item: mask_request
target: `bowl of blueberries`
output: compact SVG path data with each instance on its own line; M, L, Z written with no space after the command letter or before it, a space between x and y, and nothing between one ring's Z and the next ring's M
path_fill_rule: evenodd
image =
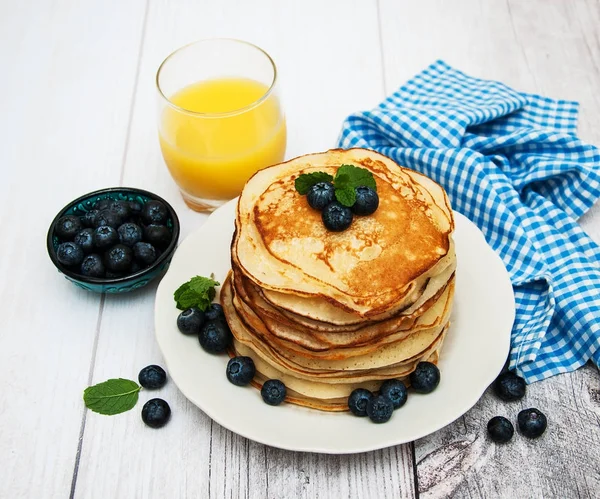
M170 204L156 194L140 189L125 187L118 187L99 190L85 195L71 202L58 213L50 226L47 237L47 247L50 258L59 271L69 280L79 287L95 292L118 293L130 291L144 286L167 270L178 241L180 229L178 217Z

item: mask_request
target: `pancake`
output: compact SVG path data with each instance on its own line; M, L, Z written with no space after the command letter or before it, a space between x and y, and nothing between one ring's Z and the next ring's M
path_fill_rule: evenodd
M417 280L436 274L435 267L450 251L454 223L448 201L443 189L425 177L401 167L382 155L361 149L352 149L309 155L259 171L248 181L239 199L236 220L236 233L232 246L232 261L257 285L264 289L303 296L319 296L342 309L366 317L383 313L408 297L418 284ZM371 216L355 218L350 228L340 233L328 232L322 224L319 213L308 205L306 198L295 191L294 180L299 174L324 171L334 174L339 165L349 163L368 169L374 174L380 199L379 209Z

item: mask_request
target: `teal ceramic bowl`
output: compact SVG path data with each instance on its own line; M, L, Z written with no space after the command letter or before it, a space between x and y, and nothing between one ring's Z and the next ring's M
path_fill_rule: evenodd
M140 189L125 187L118 187L99 190L85 195L73 201L63 208L55 217L50 226L47 237L47 249L51 260L58 270L68 280L80 288L99 293L122 293L141 288L165 273L170 263L179 238L180 228L178 217L170 204L156 194ZM169 246L164 250L153 264L135 273L117 278L98 278L83 276L60 264L57 258L56 252L60 242L54 231L55 224L63 215L73 215L80 216L91 210L96 202L103 199L107 199L138 202L142 205L151 200L156 200L161 202L167 207L169 214L167 225L171 232L172 236Z

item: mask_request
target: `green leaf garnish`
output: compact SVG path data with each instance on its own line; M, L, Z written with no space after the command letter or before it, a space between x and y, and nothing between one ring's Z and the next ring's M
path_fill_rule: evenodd
M305 195L312 186L320 182L330 182L334 179L331 175L324 172L314 172L307 174L302 174L296 178L295 183L295 188L301 195Z
M351 207L355 204L356 200L356 191L352 188L346 188L344 189L335 189L334 193L337 201L341 204L347 207Z
M352 187L353 189L360 186L366 186L376 191L376 183L373 175L369 170L352 165L344 164L339 167L334 180L334 187L338 188L338 178L344 177L344 178L348 177L347 184L345 181L344 189L348 185Z
M135 381L119 378L117 379L110 379L104 382L88 387L84 391L83 398L86 406L91 410L98 413L108 415L113 415L121 413L131 409L136 405L138 398L138 394L141 388Z
M211 278L197 276L182 285L175 291L174 296L177 308L181 310L196 307L203 311L205 311L211 303L214 298L216 293L214 288L221 284Z

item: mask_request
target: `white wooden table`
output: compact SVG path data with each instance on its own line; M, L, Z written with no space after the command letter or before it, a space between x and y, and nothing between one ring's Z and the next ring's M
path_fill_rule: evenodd
M525 405L541 408L549 416L550 426L542 440L531 442L519 437L508 446L493 445L485 436L485 425L494 414L516 416L517 406L498 403L488 392L472 410L445 429L413 443L364 454L344 456L314 455L283 451L251 442L220 427L184 398L172 382L159 393L173 407L172 421L161 430L151 430L140 421L140 408L111 418L85 411L81 396L85 386L112 377L136 378L141 367L162 361L153 333L154 286L125 296L99 296L78 289L57 274L46 255L44 235L53 216L68 200L98 188L120 185L144 187L169 199L180 215L183 237L202 225L206 217L186 209L161 160L155 127L155 72L160 61L176 47L202 37L227 36L250 40L270 52L280 67L289 127L288 157L333 147L343 118L351 112L371 107L415 73L439 58L471 74L500 80L520 90L581 101L580 136L600 145L600 3L596 0L401 1L395 0L212 1L204 0L3 0L0 4L0 278L0 385L0 498L95 497L101 498L290 497L593 497L600 497L600 392L598 370L592 366L530 386ZM600 238L600 209L598 205L580 221L598 242Z

